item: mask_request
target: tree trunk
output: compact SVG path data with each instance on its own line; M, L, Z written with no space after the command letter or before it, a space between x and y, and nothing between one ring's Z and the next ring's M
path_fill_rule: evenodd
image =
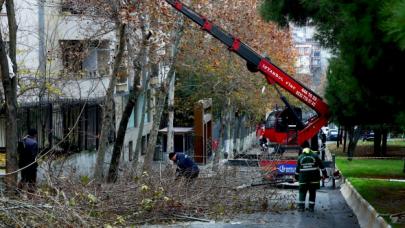
M388 134L388 130L384 128L382 132L382 138L381 153L382 156L386 156L387 154L387 142Z
M221 115L225 117L222 120L224 125L225 135L224 133L225 145L225 150L224 152L229 154L232 157L236 156L232 153L231 148L231 139L230 141L231 136L230 117L230 98L228 97L226 101L225 106L222 112L224 113ZM218 161L216 160L213 161L215 162L219 162L219 158ZM214 166L219 164L214 163Z
M230 115L230 107L231 103L230 98L228 98L225 104L225 106L221 112L220 117L221 115L220 122L220 140L226 139L223 141L225 142L224 149L223 151L219 149L215 155L213 162L213 171L218 171L219 167L219 163L221 156L221 151L229 155L227 156L234 159L235 155L231 149L231 144L233 140L231 140L231 136ZM219 144L221 144L221 141L219 141Z
M174 112L174 105L175 79L175 75L173 75L173 77L170 82L169 85L168 104L168 123L167 142L167 153L174 152L174 134L173 130Z
M347 153L349 161L350 160L352 160L353 156L354 149L352 148L354 147L353 144L353 134L354 130L352 126L351 126L349 127L348 127L347 131L349 138L348 148Z
M231 109L230 107L229 117L230 121L229 122L229 129L230 133L229 135L230 149L229 149L232 154L235 154L235 139L235 128L236 130L235 122L236 124L234 113L233 106Z
M343 153L347 152L346 151L347 145L347 130L345 126L343 128Z
M138 134L136 140L135 146L134 157L132 163L132 168L136 171L138 167L139 159L141 151L142 136L144 124L145 122L145 113L146 107L145 109L146 104L146 100L144 99L142 100L141 113L141 118L139 122L138 129ZM145 94L143 91L142 94Z
M174 42L172 48L171 58L168 65L170 68L169 72L167 73L167 77L162 83L160 91L158 91L157 96L154 115L153 118L153 123L151 131L147 149L144 162L143 170L147 171L151 171L153 159L154 152L156 144L158 129L160 125L161 117L166 99L167 95L168 89L169 84L175 74L175 70L174 65L176 62L178 49L180 42L184 29L184 18L180 16L177 23L178 27L178 30L174 32Z
M340 139L341 137L341 129L339 125L338 129L338 133L336 143L337 148L339 148L339 147L341 143Z
M228 128L229 132L228 137L230 145L229 148L230 153L234 154L234 138L235 122L233 116L233 111L231 107L230 109L228 123Z
M161 88L158 92L156 96L157 101L154 109L153 122L151 131L145 157L143 170L146 171L151 171L152 167L153 158L157 137L159 128L162 114L167 95L167 87L163 84ZM172 72L171 70L172 76L169 76L169 82L173 76L174 73L172 69Z
M140 121L138 128L138 133L136 141L135 149L134 154L133 165L133 169L136 171L138 168L139 159L141 151L142 136L144 127L144 119L146 108L146 100L145 95L143 101L142 99ZM146 93L146 88L143 88L142 93L144 96Z
M348 132L349 140L347 154L348 152L348 159L351 160L352 160L356 146L358 141L361 136L361 133L362 131L360 127L357 127L356 130L353 126L349 126L351 127L348 127Z
M150 75L146 70L142 72L143 83L142 87L142 91L141 96L142 94L144 98L142 101L141 107L140 122L138 128L138 132L135 149L133 164L133 168L136 172L137 171L139 162L139 159L141 151L141 147L144 125L145 116L147 101L148 103L147 98L146 96L149 83L150 80L152 76L158 77L159 71L158 64L157 66L156 64L152 66L152 69Z
M381 139L382 133L380 129L375 129L374 132L374 156L378 157L381 156Z
M215 155L213 163L212 170L216 172L217 171L219 170L219 162L221 154L221 150L222 152L224 148L222 148L222 142L224 138L224 136L226 125L223 115L224 113L222 112L219 117L220 125L219 140L217 148L215 152Z
M0 31L0 69L6 105L7 122L6 131L6 173L10 174L5 177L6 192L11 195L17 186L17 173L13 173L18 169L17 154L17 97L16 93L17 89L16 85L17 71L16 54L17 26L15 17L14 0L7 0L6 7L8 21L9 45L9 55L14 67L9 70L7 54L5 50L3 38ZM10 70L14 72L15 76L10 79ZM2 7L4 1L1 1L0 10Z
M126 131L128 124L129 119L133 110L133 108L136 102L136 97L131 94L123 112L122 115L119 126L115 143L114 144L111 160L107 179L107 182L114 182L117 180L119 163L121 155L125 137Z
M102 182L104 178L104 167L105 153L108 147L108 135L112 128L114 109L114 104L113 95L116 83L117 74L122 61L125 48L125 29L126 25L120 23L118 26L119 41L118 45L116 49L116 55L114 63L112 75L106 95L104 103L103 111L102 126L100 137L100 144L99 148L94 172L94 177L97 182Z
M128 101L125 106L124 111L122 114L118 130L116 139L113 150L109 169L107 181L110 182L116 182L118 175L118 171L120 159L125 138L127 128L130 117L133 111L139 97L143 90L138 84L141 78L142 71L146 63L146 57L148 41L145 36L145 32L144 30L145 26L141 26L142 34L143 39L141 44L140 51L135 60L133 61L134 65L134 77L132 86L133 90L130 92ZM142 82L144 83L143 87L147 86L146 76ZM127 49L130 49L129 44ZM140 16L141 20L143 18ZM144 21L141 22L144 23Z
M241 150L241 131L242 121L243 117L237 112L235 116L236 123L235 138L235 145L236 151L238 154Z

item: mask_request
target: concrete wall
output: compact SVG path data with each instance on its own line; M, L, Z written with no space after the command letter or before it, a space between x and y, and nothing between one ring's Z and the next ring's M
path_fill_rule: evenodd
M342 185L341 190L343 196L348 204L356 215L359 223L361 227L374 228L384 228L391 227L363 197L361 196L348 180L345 180L345 184Z
M38 168L38 182L42 182L46 179L45 175L49 175L49 173L56 175L60 173L62 177L63 176L73 175L74 178L79 178L83 176L93 177L94 169L97 157L97 151L88 151L84 152L78 153L68 156L67 158L60 158L52 163L46 162L41 164ZM111 152L112 148L110 148L106 154L105 159L105 164L108 164L110 163L111 157ZM104 172L107 173L109 166L105 165L104 167ZM48 165L51 164L51 166Z
M235 126L228 126L228 128L232 128L231 130L227 129L225 130L223 142L219 142L220 150L222 154L227 153L230 159L235 156L235 152L238 153L242 153L250 148L257 143L257 141L254 129L247 127L241 126L244 124L239 125L235 123ZM218 140L220 132L220 124L218 121L214 123L213 130L213 140ZM238 126L241 128L240 133L242 137L238 138L235 131ZM227 136L226 131L231 131L227 138L225 138ZM240 120L243 122L244 120Z

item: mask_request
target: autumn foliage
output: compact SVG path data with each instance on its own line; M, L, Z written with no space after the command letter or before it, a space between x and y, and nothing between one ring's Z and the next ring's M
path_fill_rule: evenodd
M188 87L187 81L199 82L201 86L191 85L195 90L193 101L206 97L213 97L217 112L221 112L225 101L229 102L233 109L247 113L254 119L263 118L266 110L273 108L275 104L279 102L278 96L274 95L274 90L269 88L262 90L267 83L259 74L254 75L247 70L245 61L228 51L226 47L214 38L203 31L191 22L183 40L179 59L177 66L183 77L201 77L198 79L178 81L177 88ZM259 0L236 1L222 0L220 1L201 1L193 6L196 11L224 29L259 53L270 58L274 63L285 71L292 75L294 71L295 52L292 45L289 30L279 28L275 23L267 23L262 20L258 12ZM184 97L181 102L184 104Z

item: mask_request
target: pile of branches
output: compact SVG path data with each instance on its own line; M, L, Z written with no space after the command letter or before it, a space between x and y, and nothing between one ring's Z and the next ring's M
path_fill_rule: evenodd
M225 168L214 174L201 173L199 177L192 182L182 179L175 180L175 175L172 168L150 173L143 172L137 175L128 172L122 175L117 183L109 184L97 184L84 175L79 178L70 175L54 177L48 176L47 180L39 185L35 193L22 192L13 198L2 196L0 200L0 221L6 226L20 227L55 226L81 227L85 226L125 226L141 224L169 224L181 221L192 220L204 221L221 220L234 217L240 214L268 211L277 211L290 209L294 205L295 197L294 192L282 192L273 187L264 185L254 187L238 188L243 181L251 179L252 172L239 170L238 168Z

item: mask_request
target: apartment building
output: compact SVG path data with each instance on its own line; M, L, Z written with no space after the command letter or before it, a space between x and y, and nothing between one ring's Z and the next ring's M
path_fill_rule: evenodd
M320 85L322 79L325 75L326 70L328 65L328 60L330 57L330 53L325 49L321 47L319 42L314 39L314 36L316 31L314 27L308 26L296 26L291 23L291 29L293 40L294 45L297 51L297 59L295 67L298 77L309 77L313 83L311 90Z
M114 48L117 41L114 26L111 22L101 17L88 17L78 0L27 0L23 1L15 1L16 17L18 26L17 39L17 54L19 85L19 119L20 134L23 135L27 128L36 127L39 133L39 143L42 148L52 147L73 128L73 134L69 138L67 148L60 148L76 151L98 149L98 139L101 127L101 105L104 99L109 83L114 55ZM144 99L146 104L145 123L142 134L142 149L145 150L152 123L153 90L149 89L147 93L139 99L130 119L124 144L124 159L129 160L131 151L133 151L139 130L140 116ZM120 76L115 91L115 128L117 128L131 87L131 71L123 64L120 70ZM3 37L7 37L7 27L5 9L0 15ZM4 134L0 132L0 148L5 146ZM0 121L0 131L4 133L4 121ZM114 132L109 139L114 140Z

